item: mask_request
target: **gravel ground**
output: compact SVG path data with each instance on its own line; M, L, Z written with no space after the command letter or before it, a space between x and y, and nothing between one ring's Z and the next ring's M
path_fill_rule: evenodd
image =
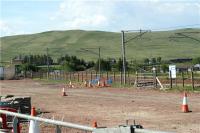
M127 119L131 121L136 119L136 123L140 124L145 128L156 130L169 131L183 133L200 133L200 93L192 93L188 94L189 108L192 112L188 113L181 113L182 93L178 92L167 92L150 89L119 88L78 88L66 89L68 96L64 97L61 96L63 84L48 84L43 82L30 80L29 78L24 80L5 80L0 82L1 89L0 90L1 95L5 95L9 94L25 96L31 96L32 100L32 103L36 108L49 113L43 115L43 117L49 118L54 117L54 119L60 120L64 119L64 121L76 123L91 126L93 121L96 120L99 126L114 127L124 124Z

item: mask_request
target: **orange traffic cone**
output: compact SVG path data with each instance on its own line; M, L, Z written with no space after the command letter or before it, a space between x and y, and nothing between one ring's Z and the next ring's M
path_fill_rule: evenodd
M97 86L100 87L100 85L101 87L100 82L98 79Z
M84 83L85 87L87 87L87 83L86 79Z
M31 112L31 116L36 116L36 112L35 107L32 107Z
M66 91L65 93L65 88L63 86L62 92L62 96L67 96Z
M30 120L29 131L28 133L40 133L39 125L38 121L32 120ZM36 116L36 112L34 107L32 107L31 112L31 116Z
M97 128L97 122L95 120L93 123L93 127L96 128Z
M69 83L69 88L73 88L74 86L73 87L71 80Z
M189 110L187 102L187 95L185 91L183 97L182 111L182 112L186 113L190 111Z
M92 87L91 81L90 80L88 84L90 84L87 86Z
M106 87L106 84L104 79L103 82L102 87Z

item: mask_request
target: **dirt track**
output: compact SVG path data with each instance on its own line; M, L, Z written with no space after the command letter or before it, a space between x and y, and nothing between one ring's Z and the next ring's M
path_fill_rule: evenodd
M93 120L97 120L99 126L104 126L111 127L120 125L125 124L125 120L129 119L133 120L134 119L145 128L156 130L173 131L183 133L189 132L196 133L200 133L200 93L193 93L189 94L189 108L193 111L190 113L181 113L182 93L174 92L162 92L153 90L137 89L128 89L106 88L92 88L88 89L84 88L78 88L68 89L66 93L70 96L64 97L61 96L61 92L62 84L58 85L54 84L43 84L45 83L29 80L19 80L17 81L1 81L1 95L11 94L18 95L28 95L32 97L32 104L43 111L49 111L49 116L54 115L54 118L60 120L64 115L64 120L70 122L82 124L91 126Z

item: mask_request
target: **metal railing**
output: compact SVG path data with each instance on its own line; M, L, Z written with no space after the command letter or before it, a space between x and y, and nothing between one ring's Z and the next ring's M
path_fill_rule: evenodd
M8 115L19 118L23 118L24 119L37 121L44 122L49 124L53 124L57 126L61 126L71 128L78 129L86 131L90 131L92 132L95 128L87 126L85 126L77 124L66 122L59 121L55 120L42 118L28 115L17 113L12 112L3 110L0 110L0 113Z
M88 131L94 133L168 133L170 132L156 131L145 129L140 129L130 126L131 125L122 126L114 128L95 128L72 123L60 121L49 119L42 118L28 115L17 113L12 112L4 110L0 110L0 114L4 114L12 116L16 118L22 118L24 119L37 121L55 125L56 129L56 133L61 133L61 130L59 130L56 128L64 127L77 129L85 131Z

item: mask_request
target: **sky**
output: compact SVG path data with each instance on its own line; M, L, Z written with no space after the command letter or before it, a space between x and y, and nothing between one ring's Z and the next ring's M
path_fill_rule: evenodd
M6 36L22 34L29 34L47 31L56 30L72 30L76 29L87 30L95 30L106 31L119 32L122 30L137 30L141 29L148 30L167 30L181 28L200 28L200 0L0 0L0 36Z

